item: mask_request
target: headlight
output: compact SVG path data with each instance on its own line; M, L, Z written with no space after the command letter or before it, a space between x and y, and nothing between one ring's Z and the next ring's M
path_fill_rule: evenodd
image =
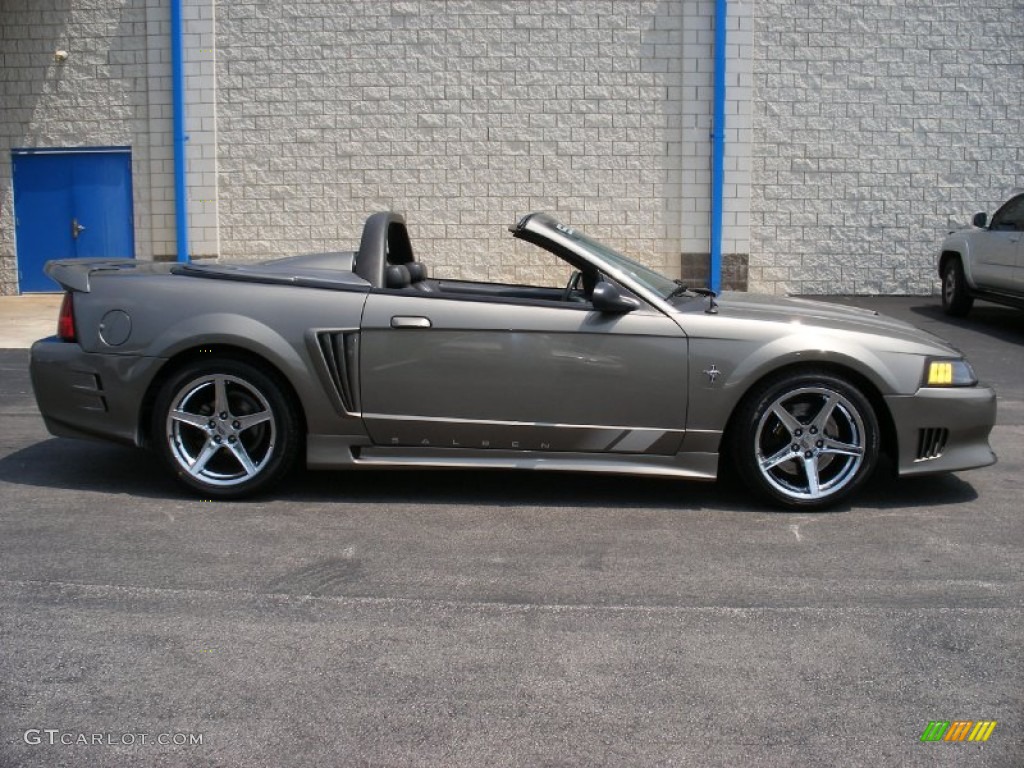
M923 382L923 387L958 387L973 386L977 384L977 379L972 368L966 360L957 358L931 358L926 360Z

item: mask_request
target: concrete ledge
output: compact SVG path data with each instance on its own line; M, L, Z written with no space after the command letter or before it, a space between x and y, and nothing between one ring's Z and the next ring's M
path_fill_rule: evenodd
M28 348L35 340L55 334L60 305L63 297L63 293L0 296L0 348Z

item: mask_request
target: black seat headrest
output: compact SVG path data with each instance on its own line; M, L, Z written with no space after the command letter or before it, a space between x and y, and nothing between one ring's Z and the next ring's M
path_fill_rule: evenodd
M428 275L426 265L419 262L409 262L404 265L409 271L411 282L414 283L427 279Z
M385 287L389 289L401 289L411 286L410 270L404 265L387 265L385 269Z

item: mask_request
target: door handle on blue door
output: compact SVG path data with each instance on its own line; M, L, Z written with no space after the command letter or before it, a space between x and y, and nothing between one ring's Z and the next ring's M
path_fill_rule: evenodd
M397 329L411 329L409 328L421 329L430 328L432 324L428 317L417 316L395 316L391 318L391 327Z

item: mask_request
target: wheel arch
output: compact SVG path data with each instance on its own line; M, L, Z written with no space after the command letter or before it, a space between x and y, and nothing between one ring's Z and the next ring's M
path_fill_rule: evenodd
M868 401L875 413L879 426L881 451L891 458L898 457L898 439L892 415L881 392L876 383L855 368L836 361L822 360L809 360L792 362L765 372L750 384L737 399L723 431L719 455L720 472L728 464L733 442L740 427L738 415L746 401L769 380L786 376L822 372L842 378L858 389Z
M309 433L305 409L296 389L281 367L268 357L250 349L230 343L213 343L188 346L178 351L161 366L151 380L141 401L139 415L139 444L151 448L153 436L151 432L153 412L158 395L164 384L185 366L202 360L225 359L251 364L273 379L282 388L282 394L292 402L298 416L303 435Z
M938 271L940 278L944 275L947 266L951 260L956 259L960 261L962 267L966 270L965 260L963 254L958 250L946 248L941 252L938 265Z
M974 284L971 259L971 238L959 233L943 243L937 266L938 275L941 281L948 264L954 259L959 261L968 288L973 290Z

